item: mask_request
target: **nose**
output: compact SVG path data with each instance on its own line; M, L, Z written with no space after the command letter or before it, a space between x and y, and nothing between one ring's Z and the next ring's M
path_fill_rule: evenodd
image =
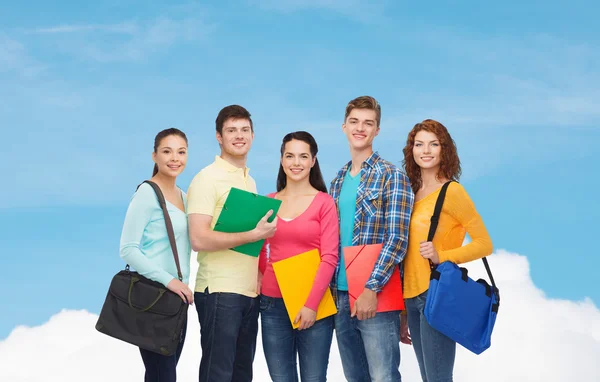
M425 145L422 147L424 147L423 151L425 154L429 154L431 151L431 149L429 145Z

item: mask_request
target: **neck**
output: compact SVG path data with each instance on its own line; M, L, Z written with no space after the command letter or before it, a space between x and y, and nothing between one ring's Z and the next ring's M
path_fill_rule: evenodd
M443 183L443 179L438 178L437 174L438 174L439 167L434 167L436 168L422 169L421 170L421 179L422 183L421 188L425 188L432 185Z
M171 191L176 189L176 177L168 176L164 175L159 172L154 176L150 179L159 185L161 189L165 190L166 191Z
M305 195L314 191L315 190L310 183L309 179L308 177L300 181L293 181L288 178L286 181L286 187L281 191L284 195L289 196Z
M243 169L246 169L247 155L241 156L233 156L229 154L222 150L221 151L220 157L224 160L236 167Z
M352 165L351 169L351 173L355 174L359 172L362 166L363 162L367 160L373 153L373 148L370 146L360 150L352 148L350 149L351 155Z

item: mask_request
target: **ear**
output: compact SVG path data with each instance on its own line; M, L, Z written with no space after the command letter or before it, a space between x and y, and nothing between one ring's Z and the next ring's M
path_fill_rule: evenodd
M156 158L157 154L156 152L152 152L152 159L155 164L157 163Z
M316 162L317 157L315 155L312 160L311 168L313 168Z
M378 135L380 131L380 127L378 125L376 129L375 136L377 136Z
M217 131L216 134L216 138L220 146L221 145L222 147L223 143L223 139L221 134Z

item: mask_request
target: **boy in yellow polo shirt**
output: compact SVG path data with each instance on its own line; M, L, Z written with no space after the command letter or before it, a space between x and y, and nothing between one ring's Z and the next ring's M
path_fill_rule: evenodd
M197 251L199 264L194 297L200 323L202 355L199 377L200 382L233 381L252 381L252 365L255 352L258 327L259 303L257 296L258 258L242 254L228 249L247 243L271 237L275 232L277 220L267 223L270 212L250 231L238 233L228 233L213 231L231 187L256 193L256 185L246 166L247 156L254 137L252 120L249 111L238 105L230 105L220 111L216 120L216 135L221 151L213 163L203 169L194 177L188 191L188 212L190 239L193 250Z

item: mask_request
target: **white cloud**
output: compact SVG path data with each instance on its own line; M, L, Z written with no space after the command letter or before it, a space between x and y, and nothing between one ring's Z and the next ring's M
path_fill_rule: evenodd
M4 72L15 72L24 78L33 78L43 70L43 66L30 57L25 46L20 42L11 38L7 34L0 33L0 75Z
M546 382L571 380L585 382L600 381L600 366L597 361L600 354L600 312L589 299L577 302L547 298L542 291L535 287L530 277L528 261L525 257L500 250L490 258L490 264L501 293L501 308L492 341L492 347L478 357L458 346L455 379L462 382L542 381ZM143 366L137 350L132 346L100 334L93 329L98 316L85 311L63 310L40 327L17 327L0 345L0 380L25 382L80 381L83 374L88 382L112 380L142 380ZM178 370L180 381L196 381L200 356L199 331L195 309L191 308L189 318L188 335ZM401 370L404 381L419 381L418 367L412 348L402 345L402 359ZM331 352L328 380L344 381L337 345L334 341ZM259 336L254 368L256 381L269 381ZM469 264L469 272L472 278L485 277L485 271L480 261Z
M196 41L204 38L214 30L214 25L204 22L201 18L193 17L175 18L161 17L154 20L144 22L130 21L111 24L65 24L28 30L26 34L32 34L51 39L52 43L57 44L60 50L86 60L107 63L112 62L135 61L182 41Z
M381 22L385 15L385 9L387 1L376 1L366 2L358 0L287 0L283 1L277 0L250 0L250 3L258 6L264 9L286 13L314 9L320 9L335 12L352 19L365 23Z

